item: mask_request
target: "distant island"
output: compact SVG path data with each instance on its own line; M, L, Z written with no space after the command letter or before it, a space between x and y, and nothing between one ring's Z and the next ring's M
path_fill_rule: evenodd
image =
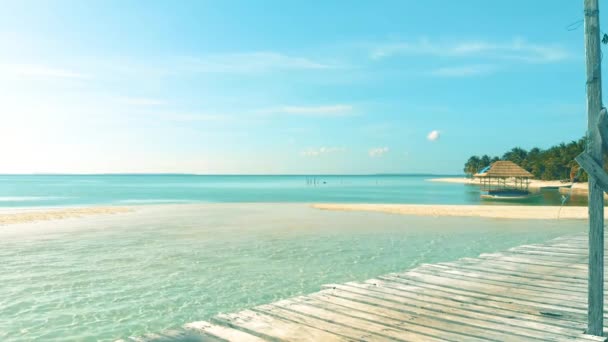
M500 158L497 156L492 157L487 155L480 156L471 156L464 165L464 172L469 176L471 176L483 168L498 160L507 160L512 161L533 174L535 179L546 180L555 180L570 179L575 177L579 171L579 167L574 158L584 150L586 145L585 138L582 138L577 141L573 141L553 146L547 149L542 149L535 147L528 151L519 147L515 147L505 153ZM586 173L583 170L577 178L577 181L586 182L588 178Z

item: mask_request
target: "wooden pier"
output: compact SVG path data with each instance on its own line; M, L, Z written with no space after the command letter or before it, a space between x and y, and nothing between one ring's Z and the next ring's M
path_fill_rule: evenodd
M425 264L405 272L389 274L365 281L326 285L320 292L292 298L230 314L220 314L208 321L202 321L185 324L184 330L151 335L132 340L228 341L446 341L604 341L604 338L584 334L587 324L587 269L588 255L586 234L557 238L542 244L524 245L499 253L483 254L476 258L464 258L457 261L434 264Z

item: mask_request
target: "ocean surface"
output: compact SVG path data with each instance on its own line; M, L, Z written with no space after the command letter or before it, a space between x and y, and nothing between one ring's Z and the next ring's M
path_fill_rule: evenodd
M427 181L432 175L320 176L207 176L185 175L1 175L0 180L0 209L97 205L137 205L132 213L3 226L0 230L0 341L106 341L179 327L188 322L207 319L221 312L232 312L296 295L318 291L323 284L362 280L390 272L402 271L422 263L453 260L586 230L584 221L541 221L416 217L371 213L319 211L309 207L310 202L420 203L429 204L505 204L498 202L480 202L478 186ZM560 205L562 196L556 191L546 191L533 205ZM576 206L583 200L574 198L567 204Z
M337 202L439 204L506 204L502 202L480 201L479 187L470 185L432 182L426 180L438 176L426 175L315 176L227 176L195 175L0 175L0 207L74 206L85 205L119 205L172 203L297 202ZM561 196L557 190L542 192L543 196L531 205L561 205ZM573 197L566 205L585 205L586 197Z
M377 275L406 270L420 264L454 260L500 250L521 244L545 241L551 238L585 231L586 221L511 220L443 217L418 217L373 213L320 211L302 203L264 204L215 203L210 204L150 205L138 207L131 213L2 226L0 234L0 341L106 341L179 327L188 322L207 319L221 312L227 313L297 295L318 291L323 284L368 279ZM225 179L177 177L146 178L112 177L17 177L12 191L3 190L5 197L67 197L73 199L30 200L37 204L116 203L127 200L210 200L220 201L289 199L293 201L329 200L352 201L413 201L420 198L407 194L407 183L428 203L439 201L464 202L469 196L462 186L426 183L420 178L379 178L377 187L374 179L345 179L342 185L338 177L325 188L306 188L298 178L258 179L236 184ZM28 194L19 193L17 189L30 189Z

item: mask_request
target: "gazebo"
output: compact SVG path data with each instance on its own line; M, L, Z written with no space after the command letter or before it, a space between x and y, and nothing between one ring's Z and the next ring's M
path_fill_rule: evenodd
M481 190L485 192L481 197L487 199L526 199L530 197L529 187L530 179L534 177L532 174L511 161L496 161L473 176L480 180Z

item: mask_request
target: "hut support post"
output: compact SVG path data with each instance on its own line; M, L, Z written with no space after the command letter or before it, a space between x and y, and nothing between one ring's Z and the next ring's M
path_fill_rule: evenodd
M597 178L592 176L589 180L589 268L588 291L588 321L587 334L603 336L604 282L604 207L603 190L599 187ZM588 145L587 153L598 165L603 166L602 141L598 127L601 105L601 60L599 18L599 11L598 0L584 0L584 27L586 62L586 70L587 80L586 84L588 123Z

